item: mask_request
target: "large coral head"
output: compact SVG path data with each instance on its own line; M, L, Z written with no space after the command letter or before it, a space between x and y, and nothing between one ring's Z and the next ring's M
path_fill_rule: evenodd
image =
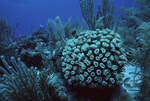
M62 55L62 71L64 75L64 77L69 85L80 86L94 88L101 88L99 89L110 87L114 87L120 84L122 80L122 76L121 71L123 70L122 66L123 67L127 60L126 57L125 50L124 50L122 42L120 38L120 35L108 29L101 30L97 29L96 31L90 31L90 30L82 32L79 34L78 38L71 39L66 42L67 43L63 50Z

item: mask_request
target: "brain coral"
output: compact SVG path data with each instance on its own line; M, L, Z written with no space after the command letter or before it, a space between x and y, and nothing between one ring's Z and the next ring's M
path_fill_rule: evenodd
M127 60L124 48L122 47L122 43L120 37L120 35L108 29L101 30L97 29L96 31L90 31L90 30L82 32L78 35L78 38L70 39L67 42L67 43L62 52L62 71L64 75L64 77L69 85L80 86L94 88L100 88L100 89L108 87L113 87L121 83L123 67Z

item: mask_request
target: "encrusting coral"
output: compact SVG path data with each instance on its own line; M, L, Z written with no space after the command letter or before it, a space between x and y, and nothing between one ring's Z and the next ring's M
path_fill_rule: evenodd
M94 88L99 88L101 89L109 87L113 87L120 84L122 80L121 81L122 77L121 71L123 71L123 67L126 62L127 61L125 52L123 47L122 46L122 42L120 38L119 34L116 33L109 29L105 29L101 30L97 29L96 31L89 31L81 32L78 36L78 38L71 39L66 42L67 43L62 52L62 72L64 73L64 77L69 85L80 86Z

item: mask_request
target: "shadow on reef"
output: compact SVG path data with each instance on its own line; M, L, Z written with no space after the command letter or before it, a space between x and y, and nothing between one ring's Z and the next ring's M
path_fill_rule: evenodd
M69 87L71 88L70 90L74 92L75 92L77 93L73 96L77 99L77 101L81 100L84 101L101 101L99 100L103 101L119 101L119 99L120 93L116 93L118 92L122 91L121 90L119 87L113 88L110 88L102 90L92 88L88 88L84 87L86 88L80 87ZM118 88L118 90L117 92L116 89L117 88ZM113 96L113 100L112 99ZM120 89L120 91L119 90Z

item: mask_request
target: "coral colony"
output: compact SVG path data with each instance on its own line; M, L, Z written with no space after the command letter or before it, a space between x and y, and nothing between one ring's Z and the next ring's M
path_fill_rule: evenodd
M92 88L99 88L112 87L121 83L122 76L121 72L124 65L127 59L126 60L126 55L124 49L123 49L119 34L115 33L112 31L108 29L104 30L90 31L81 32L77 39L71 39L67 41L67 43L62 52L62 71L64 74L64 78L68 80L68 84L73 85L79 85Z

